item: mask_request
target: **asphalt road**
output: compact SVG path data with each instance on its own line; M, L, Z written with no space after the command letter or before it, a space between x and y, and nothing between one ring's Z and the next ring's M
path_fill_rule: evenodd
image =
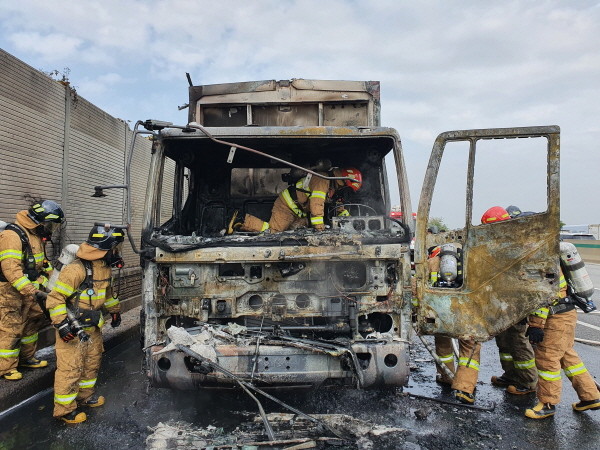
M401 390L382 391L333 390L275 395L307 413L332 413L347 414L380 425L400 427L405 431L391 440L383 439L368 448L445 449L598 449L600 445L600 410L577 413L570 408L577 398L567 379L563 377L563 397L554 417L543 421L535 421L523 417L524 409L535 404L535 395L513 397L490 384L491 375L501 375L497 349L492 340L483 345L480 378L477 390L477 405L497 404L493 412L474 410L405 396ZM97 388L108 400L103 407L90 410L88 422L75 426L69 426L51 418L52 393L46 392L22 406L0 416L0 449L90 449L121 448L144 449L147 436L159 422L183 422L198 427L214 426L227 432L234 429L244 420L244 412L256 413L256 404L240 393L206 392L180 392L150 388L141 369L141 354L137 340L132 340L106 353ZM450 391L435 384L435 364L422 346L416 340L411 350L412 370L409 386L403 391L448 400ZM599 379L600 375L600 346L577 343L576 348L589 371ZM577 337L600 341L600 330L579 324ZM580 322L600 328L600 313L582 314L578 315ZM600 265L587 265L596 286L600 286ZM278 405L264 400L264 405L268 412L285 412ZM600 291L595 291L594 299L600 306Z
M534 394L516 398L489 384L490 376L501 372L495 343L484 343L480 381L478 385L477 401L479 405L498 404L492 413L403 396L400 390L380 392L374 391L339 390L276 395L307 413L335 413L346 414L381 425L400 427L406 430L401 439L381 443L373 448L472 449L486 448L505 449L537 448L542 449L597 449L600 441L600 410L576 414L569 405L577 400L573 389L564 381L564 395L555 417L544 421L533 421L523 417L523 410L535 403ZM184 422L199 427L213 426L231 431L244 420L242 411L256 413L256 405L242 394L209 392L180 392L150 388L140 368L141 356L137 342L133 340L106 353L99 379L99 390L108 400L103 407L90 410L88 422L75 426L69 426L51 418L52 394L48 392L0 419L0 449L64 449L145 448L145 439L159 422ZM434 363L421 345L415 343L412 352L413 369L410 382L405 391L450 400L449 391L436 385ZM600 348L577 343L576 347L591 373L600 375ZM276 404L264 401L265 408L271 412L285 412ZM423 419L418 419L414 412L420 412Z

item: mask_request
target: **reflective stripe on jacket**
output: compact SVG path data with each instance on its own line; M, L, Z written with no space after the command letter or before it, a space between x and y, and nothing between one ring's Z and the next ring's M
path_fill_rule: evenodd
M15 231L10 230L6 230L0 233L0 267L4 276L9 283L23 295L32 295L46 282L47 284L47 278L43 275L32 281L25 274L23 261L24 253L23 244L20 237ZM40 273L44 271L43 264L45 259L44 246L41 238L29 231L37 226L27 215L27 211L20 211L16 216L15 224L21 228L25 233L32 251L35 262L35 269Z
M113 297L112 280L112 272L102 259L92 261L93 279L93 284L91 289L89 290L81 286L86 277L86 270L81 260L77 259L65 267L61 272L54 288L48 296L46 305L49 311L51 320L53 324L59 324L66 316L66 299L79 290L82 290L79 296L78 305L79 309L85 309L98 310L104 305L109 313L120 312L120 304L118 299ZM78 301L74 297L69 301L73 304Z
M305 186L307 177L302 178L296 182L296 202L292 197L288 188L282 191L280 195L285 203L295 215L301 218L307 217L310 213L310 223L314 226L324 224L324 212L325 204L330 185L330 181L316 176L312 176L308 182L308 186Z

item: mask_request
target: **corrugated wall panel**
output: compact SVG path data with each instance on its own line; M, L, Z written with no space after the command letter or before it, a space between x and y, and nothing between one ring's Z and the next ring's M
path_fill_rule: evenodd
M3 163L0 168L0 219L12 221L16 212L28 206L24 194L53 199L62 204L67 217L64 243L80 243L85 240L94 221L108 221L121 224L125 222L124 207L125 191L120 189L106 190L107 198L92 198L95 185L124 184L124 164L132 132L124 121L113 117L77 95L71 94L68 104L65 99L68 88L0 49L0 153ZM136 243L139 244L151 153L151 141L142 136L137 139L131 173L132 205L132 228ZM124 250L128 270L124 279L122 297L139 296L139 260L126 243ZM170 170L171 183L167 194L171 202L173 167Z
M28 206L26 195L61 200L63 146L64 138L65 94L64 87L0 49L0 157L3 163L0 169L0 190L2 198L0 205L0 219L13 221L15 213Z
M96 107L84 99L79 98L72 109L71 128L74 130L81 131L110 147L117 148L124 150L125 142L125 137L124 133L125 127L125 122L119 119L114 118L102 110Z
M0 79L10 81L10 83L0 83L0 96L14 101L36 111L38 117L57 117L64 113L64 87L60 84L11 55L0 49Z
M151 141L144 135L139 135L136 140L136 143L132 159L131 184L131 229L133 238L139 249L141 238L141 231L143 220L143 216L145 205L145 198L148 181L151 155L150 149ZM129 246L124 246L124 256L126 264L130 267L139 263L139 257L135 255ZM132 133L128 133L128 150L132 137Z
M70 151L68 165L68 175L69 185L65 206L68 216L75 219L70 227L70 237L76 239L77 244L86 238L94 222L99 221L119 224L123 223L122 207L123 203L123 190L119 189L106 190L107 197L99 198L90 197L94 192L94 186L103 185L124 184L123 149L111 147L93 137L76 130L71 129L70 142Z

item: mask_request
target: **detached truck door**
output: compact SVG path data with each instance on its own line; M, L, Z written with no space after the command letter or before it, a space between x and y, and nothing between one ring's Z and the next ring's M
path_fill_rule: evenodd
M520 321L532 311L552 300L557 295L559 279L559 156L560 130L558 126L533 127L442 132L436 139L426 173L418 209L415 248L415 264L417 283L417 326L420 333L485 341ZM442 192L450 187L435 186L442 160L456 147L464 148L467 175L455 172L454 179L465 184L464 197L455 203L456 209L464 212L464 226L455 230L427 233L433 192ZM452 286L440 287L432 283L427 263L428 249L441 244L452 244L457 248L462 264L462 274ZM488 207L516 205L527 211L513 219L481 224L480 217ZM530 184L537 180L537 193ZM533 202L536 209L528 212ZM534 166L541 174L534 175ZM532 145L536 150L529 152Z

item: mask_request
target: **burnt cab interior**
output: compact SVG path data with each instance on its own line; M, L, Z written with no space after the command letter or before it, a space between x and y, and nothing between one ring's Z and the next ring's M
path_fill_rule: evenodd
M272 206L279 193L289 185L291 168L285 164L260 155L239 149L232 152L230 148L206 139L165 139L165 167L163 177L163 193L173 185L173 215L161 228L161 234L192 235L210 237L221 236L233 211L238 210L241 215L248 213L266 221L270 218ZM344 197L343 202L352 205L347 208L353 216L387 215L390 208L384 159L386 154L392 150L393 142L388 138L351 139L337 138L284 138L276 138L263 137L259 138L236 139L235 143L252 148L303 167L312 168L325 158L331 162L332 167L356 167L362 172L363 184L359 191ZM162 210L168 210L172 205L163 205ZM165 220L171 217L162 215Z

